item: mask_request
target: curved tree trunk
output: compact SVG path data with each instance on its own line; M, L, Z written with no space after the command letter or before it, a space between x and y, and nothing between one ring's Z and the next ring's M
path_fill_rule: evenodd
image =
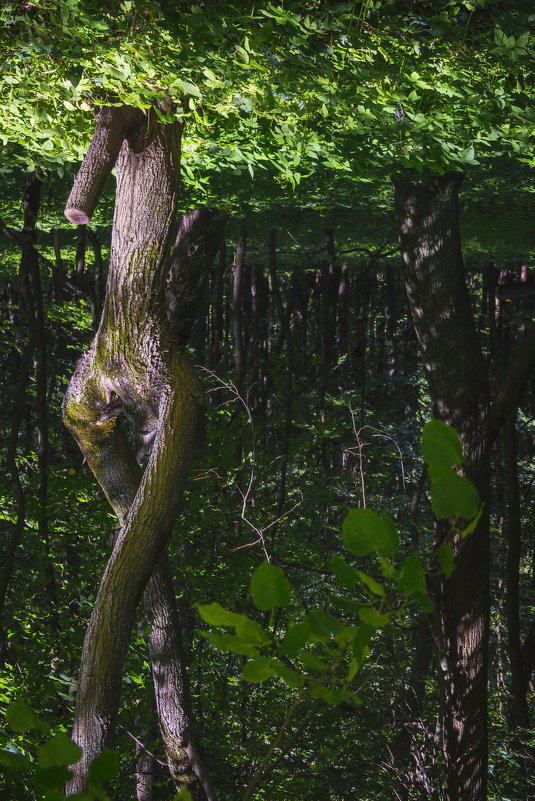
M188 324L177 320L171 299L191 296L191 262L206 255L210 249L191 245L191 217L187 217L175 249L170 255L170 237L176 213L180 160L180 126L176 123L164 126L135 108L102 108L97 118L96 131L67 203L66 216L77 224L88 222L106 177L117 157L117 186L107 291L101 323L89 350L84 354L70 383L64 402L64 417L122 525L100 585L83 646L73 737L85 750L67 787L70 795L86 788L89 764L112 739L116 721L123 665L137 604L165 546L177 514L190 466L198 445L202 411L202 390L177 335L188 336ZM124 410L132 421L142 457L150 453L143 476L120 418ZM194 779L189 764L182 778L175 776L178 787ZM185 699L175 698L177 706Z

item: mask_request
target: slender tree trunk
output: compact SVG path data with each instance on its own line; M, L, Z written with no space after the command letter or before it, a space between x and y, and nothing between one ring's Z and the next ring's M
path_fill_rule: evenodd
M100 240L98 234L87 226L86 231L92 246L94 255L94 264L93 269L94 275L92 300L93 331L97 331L101 315L104 290L103 273L103 263Z
M36 236L35 225L40 205L41 183L36 177L32 177L29 182L24 200L25 214L24 237L31 239L23 247L27 247L26 281L26 301L30 336L35 344L36 422L37 456L38 475L37 494L38 507L37 516L37 529L39 541L41 545L45 587L48 604L49 618L52 626L54 642L60 633L57 588L50 548L48 516L48 417L47 386L47 334L43 306L43 298L38 259L35 247Z
M269 233L268 248L269 271L271 291L280 321L282 338L286 343L286 359L284 401L284 419L282 439L282 457L280 467L280 479L276 514L279 518L283 513L286 502L288 469L293 408L294 351L294 347L290 325L290 317L291 311L289 303L285 311L277 274L276 255L276 229L271 229Z
M213 364L219 364L222 354L222 347L224 344L225 331L224 326L224 281L226 269L226 246L224 240L220 248L217 268L214 270L211 285L212 289L211 296L211 308L212 312L211 329L211 356Z
M216 797L199 751L196 722L194 717L187 673L182 634L170 569L167 557L163 554L155 571L148 583L143 597L148 617L152 621L149 636L149 644L158 716L171 775L177 787L185 784L195 798L212 800Z
M180 344L191 328L189 309L177 315L180 298L186 303L195 295L189 282L199 271L194 268L193 227L187 217L174 250L170 254L170 235L176 212L180 154L180 125L163 125L133 107L101 108L93 139L74 184L65 213L69 220L82 225L88 222L105 179L117 158L117 187L107 291L101 323L90 349L84 354L69 385L64 404L64 418L122 524L102 580L84 642L76 706L73 737L84 749L83 757L74 767L67 791L71 794L85 789L90 761L112 740L117 714L122 670L137 605L148 580L164 550L178 510L191 463L198 446L203 392ZM151 452L142 476L120 417L125 409L133 421L142 457ZM188 784L189 775L179 782Z
M386 363L389 376L395 376L397 368L396 347L396 332L398 327L397 312L397 288L394 271L389 265L385 277L385 347Z
M482 501L488 510L490 455L490 439L488 425L489 394L488 377L474 326L465 280L458 225L458 189L461 179L456 175L446 175L418 183L399 180L396 185L396 204L401 248L406 270L407 293L433 399L435 415L457 428L463 440L468 474L477 487ZM450 540L455 552L455 566L452 576L441 581L439 604L441 659L443 674L444 753L446 764L446 801L485 801L487 789L487 689L489 614L489 546L488 511L484 512L475 532L465 540L451 534L448 525L439 525L441 538Z
M61 254L60 232L58 229L54 229L53 234L53 243L55 259L54 267L52 271L52 286L53 298L56 303L60 302L64 291L65 275Z
M243 320L244 309L243 306L243 288L247 239L246 233L245 229L241 229L239 234L234 265L233 296L234 357L236 373L236 384L240 393L243 389L243 385L246 371Z
M340 355L348 355L349 345L349 333L350 329L349 322L349 301L351 290L348 267L344 264L341 268L338 303L338 307L339 311L338 316L339 344L339 349Z
M516 412L507 415L504 428L505 488L507 503L507 554L506 589L508 648L511 674L511 715L515 726L525 727L529 726L529 716L521 654L519 577L521 550L521 530L520 497L518 477L516 434Z
M19 361L14 396L13 412L10 416L11 426L8 438L6 452L6 466L14 491L16 518L8 540L2 554L2 569L0 573L0 621L4 616L4 609L8 590L14 571L16 550L24 527L26 515L26 496L20 476L16 458L18 440L22 422L26 409L26 394L29 382L30 366L33 353L33 343L28 342L23 348ZM2 647L6 644L2 640Z
M87 225L79 225L77 231L77 239L75 255L75 268L73 278L73 282L76 287L81 287L85 277L86 265Z
M438 525L440 539L449 540L454 550L455 564L452 576L441 580L438 615L443 675L444 749L446 768L446 801L485 801L487 789L487 687L489 619L489 539L490 453L492 444L506 416L515 406L535 363L535 327L530 329L511 355L508 371L491 403L488 373L477 336L466 285L459 230L458 191L462 178L458 173L415 180L410 175L396 180L395 191L399 236L406 273L407 294L433 400L435 415L457 429L463 441L467 475L477 487L484 508L475 531L464 540L445 523Z

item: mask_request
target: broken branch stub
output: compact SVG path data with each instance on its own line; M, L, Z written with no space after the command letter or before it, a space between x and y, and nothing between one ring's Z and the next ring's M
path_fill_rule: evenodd
M86 155L76 176L64 211L65 217L74 224L81 225L89 223L106 181L114 166L124 140L128 135L133 123L138 123L141 111L129 106L101 107L97 113L94 133Z

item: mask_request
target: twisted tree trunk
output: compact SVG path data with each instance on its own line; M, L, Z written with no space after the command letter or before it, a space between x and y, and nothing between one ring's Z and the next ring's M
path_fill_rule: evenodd
M184 218L175 247L171 253L171 235L176 213L180 163L180 127L177 122L165 126L136 108L124 107L101 108L91 145L74 184L65 213L73 223L87 224L106 178L116 161L117 183L108 283L101 323L89 350L83 355L70 382L64 402L64 418L122 524L100 586L83 647L73 737L85 750L68 786L70 795L86 788L90 762L113 739L123 666L138 601L163 552L181 502L183 491L198 444L202 412L202 391L181 344L190 332L189 312L182 318L179 313L180 302L186 307L196 294L200 264L205 273L207 261L216 253L221 220L209 212L196 212ZM192 759L179 770L171 770L177 786L195 784L202 769ZM142 475L121 418L124 411L133 423L140 461L148 455L148 463ZM185 737L195 738L193 724L173 733L184 739L165 744L167 749L188 745ZM185 684L182 697L174 698L174 704L191 709ZM194 240L201 231L206 236Z

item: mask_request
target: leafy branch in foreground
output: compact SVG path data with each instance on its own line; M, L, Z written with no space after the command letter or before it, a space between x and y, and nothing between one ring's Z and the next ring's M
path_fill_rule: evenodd
M240 676L247 682L258 683L275 677L281 679L295 694L284 719L241 797L245 801L268 772L267 764L276 751L286 752L293 742L293 735L285 742L285 736L300 705L306 696L331 705L349 704L356 707L363 703L355 688L355 681L369 656L373 637L382 629L399 621L409 605L414 604L427 613L434 611L434 604L427 591L427 571L416 551L406 556L398 568L399 544L398 532L389 514L380 515L368 508L350 509L343 523L342 536L345 547L356 558L376 556L378 578L360 569L338 554L331 556L330 567L341 590L330 595L330 608L336 610L336 616L323 607L315 608L296 620L291 620L282 636L278 635L274 624L278 610L291 607L292 586L281 568L264 561L253 571L249 588L253 604L260 612L269 613L269 621L266 627L244 614L229 611L216 602L197 607L204 623L227 630L200 632L219 650L247 657ZM423 428L422 449L431 482L431 505L437 517L451 520L451 530L466 536L473 530L481 513L478 494L473 484L460 472L464 461L461 441L456 431L438 420L432 420ZM447 579L453 573L454 555L449 542L443 542L438 551L440 567Z
M336 615L320 607L290 621L283 635L277 636L275 622L278 610L286 608L292 618L292 586L281 568L264 561L253 572L249 587L253 605L261 612L270 616L266 627L246 615L227 610L216 602L198 606L200 617L209 625L228 630L200 632L218 649L246 657L241 676L246 682L259 683L277 676L294 692L284 718L241 796L241 801L246 801L272 768L276 752L280 756L291 748L321 704L359 706L363 703L355 688L355 682L370 654L373 638L380 630L401 620L408 606L413 603L426 612L433 612L434 604L427 592L427 571L416 552L407 555L398 568L399 538L392 517L363 508L350 510L343 522L342 539L350 555L359 558L375 556L378 579L336 553L331 557L330 568L341 590L329 596L330 607L338 611ZM423 428L422 451L431 480L431 504L437 517L451 519L451 529L464 537L472 532L482 511L475 486L460 471L464 461L461 442L456 431L437 420L432 420ZM45 801L64 801L63 785L71 777L69 767L81 758L82 750L61 730L38 746L37 760L13 743L0 752L0 763L9 771L25 777L31 776L39 798ZM115 751L106 750L90 764L88 791L71 797L77 801L109 801L103 785L118 775L119 757ZM20 735L36 730L41 736L50 734L50 725L36 715L28 705L18 702L6 708L6 721ZM441 570L449 578L454 568L454 553L448 542L443 542L438 551ZM315 702L295 731L291 732L291 725L302 703L308 695ZM189 801L189 794L184 786L175 801Z
M63 788L65 783L71 776L70 766L78 762L82 755L82 749L77 745L63 732L59 731L38 747L37 766L34 759L12 743L6 750L0 750L0 763L8 770L26 776L31 773L38 798L48 801L62 801L66 797ZM87 792L79 793L72 797L73 801L109 801L109 796L103 788L104 784L117 776L119 769L119 753L107 749L93 760L90 767ZM49 734L50 726L46 721L38 717L26 703L19 702L9 705L6 711L6 719L10 727L21 734L25 734L34 730L42 734Z

